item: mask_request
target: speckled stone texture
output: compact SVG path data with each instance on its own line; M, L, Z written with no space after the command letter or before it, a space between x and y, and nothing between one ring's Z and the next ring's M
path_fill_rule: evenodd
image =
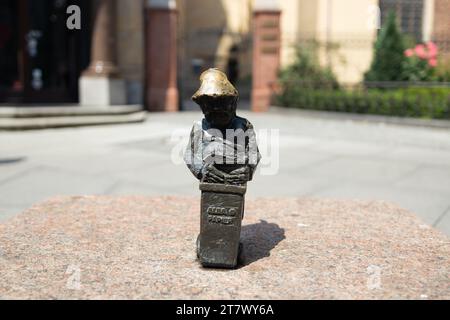
M273 199L247 199L242 234L246 258L243 266L234 270L202 269L195 259L195 242L199 227L199 198L184 197L129 197L84 196L80 197L58 197L37 205L0 226L0 298L86 299L261 299L382 299L425 299L450 298L450 242L448 238L423 223L410 213L386 202L343 201L303 198Z

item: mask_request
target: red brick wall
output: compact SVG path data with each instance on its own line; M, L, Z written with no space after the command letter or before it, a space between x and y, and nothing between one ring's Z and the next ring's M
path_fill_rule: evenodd
M148 8L146 11L147 18L146 29L146 50L145 54L146 62L146 98L145 100L147 109L151 111L178 111L177 67L177 11L165 9L156 9Z
M438 45L439 49L443 51L450 52L450 0L435 0L434 20L433 31L433 39Z
M276 84L278 71L280 64L280 45L281 41L280 24L280 11L263 11L259 12L255 12L253 18L254 27L253 40L253 49L252 102L252 111L267 111L270 105L272 96L274 92L274 85Z

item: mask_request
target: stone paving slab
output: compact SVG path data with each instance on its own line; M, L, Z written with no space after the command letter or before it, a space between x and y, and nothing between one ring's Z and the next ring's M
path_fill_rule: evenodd
M349 201L307 198L263 198L246 200L246 211L241 237L244 243L245 263L236 270L202 269L195 259L195 241L199 228L199 197L89 196L64 197L60 196L37 205L0 225L0 298L29 299L237 299L450 299L450 239L424 223L411 213L387 202L377 201Z
M450 236L450 175L450 130L442 129L396 125L382 122L366 121L360 118L336 116L327 113L322 116L306 114L299 110L280 110L276 108L267 113L252 113L239 111L239 115L249 118L257 129L258 145L263 157L255 174L254 182L246 195L252 197L264 197L268 196L287 197L309 196L348 199L391 201L415 213L425 221ZM194 112L164 113L150 113L144 123L10 132L0 132L0 212L0 221L19 213L33 204L55 195L89 194L94 195L177 195L182 196L198 194L196 182L182 160L182 152L185 148L192 123L202 117L197 106ZM270 139L263 139L264 135L259 130L279 130L279 149L276 142L269 148Z

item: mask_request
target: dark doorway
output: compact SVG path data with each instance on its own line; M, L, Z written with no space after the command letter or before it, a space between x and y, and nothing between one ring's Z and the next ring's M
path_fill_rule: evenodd
M89 60L89 10L90 6L88 0L0 0L0 102L7 103L65 103L78 101L78 79L82 70L87 67ZM69 30L66 25L68 15L65 10L71 5L78 5L81 10L81 30Z

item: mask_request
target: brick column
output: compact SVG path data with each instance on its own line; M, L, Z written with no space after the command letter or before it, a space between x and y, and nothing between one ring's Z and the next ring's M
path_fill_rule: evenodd
M145 74L146 80L146 87L145 98L146 108L151 111L178 111L179 107L177 81L177 13L175 0L147 0L146 5L146 48L145 52L146 66Z
M79 80L80 100L80 104L89 106L91 105L104 106L122 104L126 104L126 92L124 79L120 79L116 63L116 0L97 0L95 3L95 14L91 48L91 62L89 67L83 73Z
M253 111L262 112L267 111L270 105L271 100L280 64L280 46L281 42L280 21L281 12L276 1L270 0L256 0L253 15L253 60L252 83L252 90L251 103Z

